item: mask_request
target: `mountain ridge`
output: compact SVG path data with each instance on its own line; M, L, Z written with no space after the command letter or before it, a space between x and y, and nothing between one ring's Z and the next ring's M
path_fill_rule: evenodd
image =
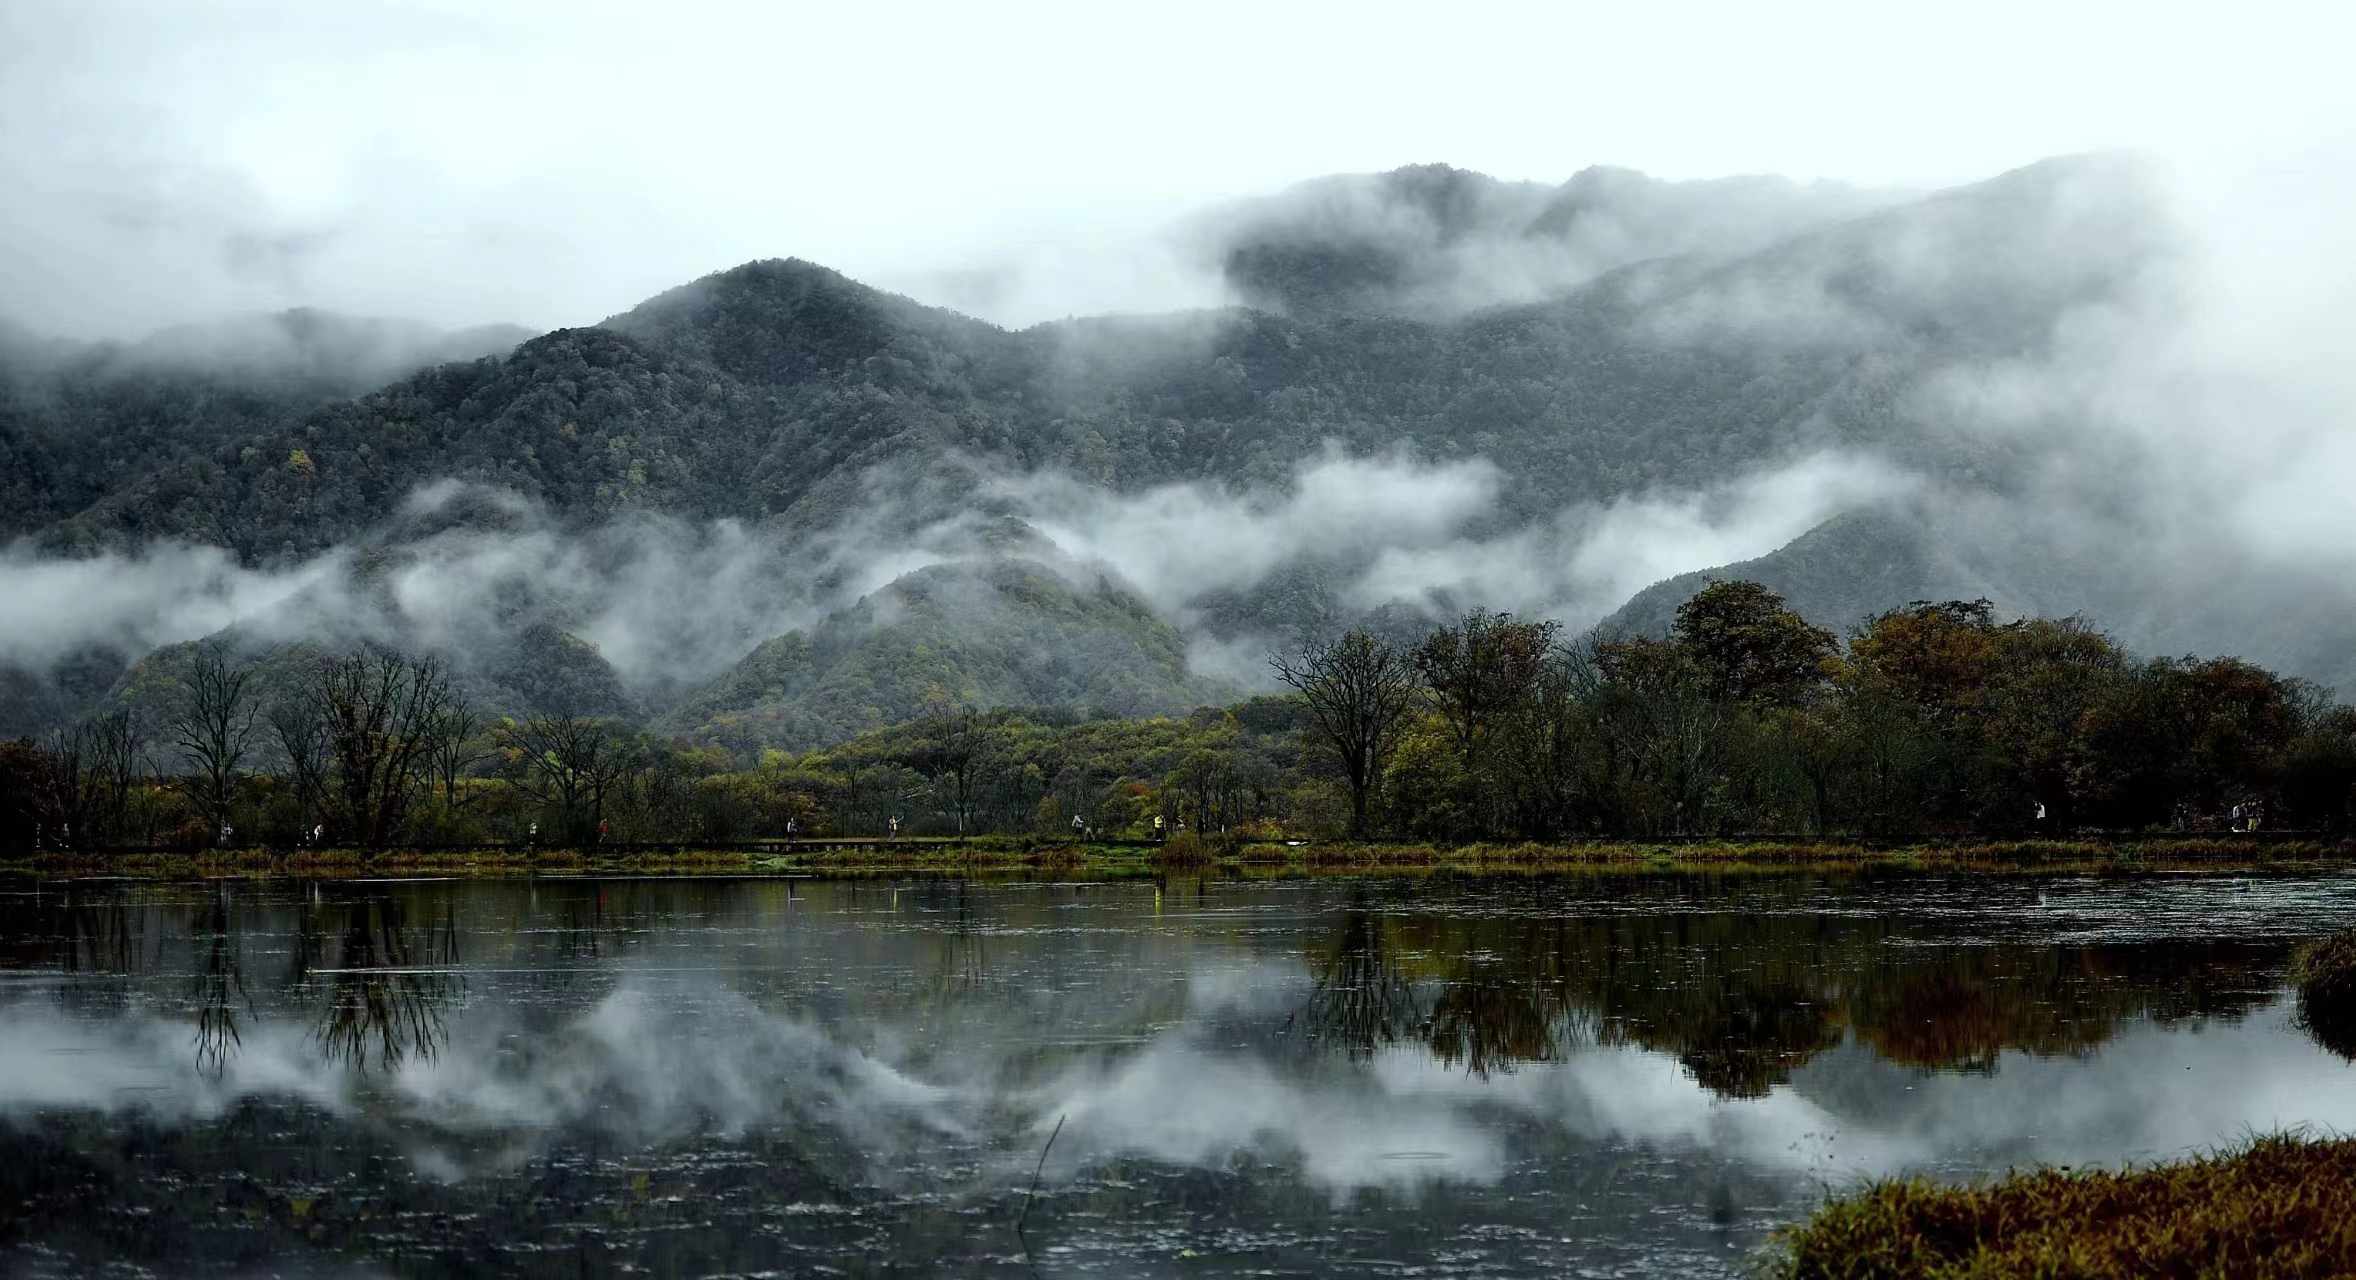
M83 555L170 539L226 548L259 569L419 535L404 514L435 484L512 496L552 538L648 518L744 528L802 567L753 582L809 597L801 625L746 640L738 671L681 682L643 710L681 733L717 735L721 716L751 717L796 743L921 705L878 655L924 669L876 612L951 581L994 613L992 644L963 649L920 607L932 651L959 653L927 680L989 699L1168 709L1221 687L1186 666L1189 636L1235 649L1463 594L1360 599L1379 546L1302 551L1238 588L1157 597L1111 578L1097 595L1076 548L1037 548L1044 498L1010 492L1006 477L1059 475L1120 504L1224 494L1248 506L1297 489L1316 457L1387 458L1428 470L1477 460L1493 470L1493 501L1448 527L1470 545L1676 493L1706 494L1807 457L1844 452L1996 505L2025 500L2046 448L2036 437L1970 431L1925 410L1927 390L1945 373L2047 358L2074 314L2133 298L2171 247L2133 168L2104 157L2045 163L1960 189L1828 215L1809 204L1754 249L1681 252L1620 262L1529 298L1455 309L1352 285L1322 303L1002 326L871 287L798 258L750 262L668 290L595 325L557 330L467 362L437 364L355 397L281 413L239 437L110 474L98 498L71 512L38 512L20 531L49 554ZM2085 559L2043 568L1999 537L1928 508L1871 510L1852 504L1781 548L1712 572L1758 574L1821 622L1960 591L2036 605L2088 576ZM1498 198L1493 181L1440 165L1382 176L1424 202L1434 245L1509 225L1492 203L1543 216L1574 194L1613 211L1664 196L1600 169ZM848 596L847 556L937 543L973 519L1033 523L1007 546L955 545L918 567ZM1023 628L1073 651L1124 653L1142 686L1024 666ZM1698 578L1685 573L1621 602L1612 626L1652 630ZM504 536L497 502L447 515L449 530ZM535 616L560 648L582 623L561 611ZM1125 599L1159 622L1131 625ZM727 730L747 750L760 732Z

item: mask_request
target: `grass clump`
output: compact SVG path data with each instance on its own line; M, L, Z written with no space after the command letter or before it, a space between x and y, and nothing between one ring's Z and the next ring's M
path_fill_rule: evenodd
M1784 1233L1766 1274L1785 1280L1868 1280L1903 1277L1943 1280L1998 1280L2005 1277L2307 1278L2356 1275L2356 1138L2319 1141L2275 1134L2217 1155L2124 1172L2044 1168L1976 1186L1947 1186L1919 1179L1885 1182L1824 1206L1809 1221Z
M2349 929L2302 947L2295 957L2292 975L2297 994L2298 1022L2319 1044L2345 1058L2356 1061L2356 929Z

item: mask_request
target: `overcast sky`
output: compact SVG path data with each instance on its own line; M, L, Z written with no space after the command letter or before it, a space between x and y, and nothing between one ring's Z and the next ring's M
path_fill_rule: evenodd
M801 256L920 292L927 273L1049 249L1102 266L1071 298L1027 297L1027 310L1185 300L1124 248L1197 206L1318 175L1435 161L1549 183L1599 162L1680 178L1763 172L1920 186L1975 179L2055 153L2124 147L2155 153L2209 196L2255 171L2290 189L2346 191L2356 87L2344 64L2356 10L2343 4L1949 3L1281 4L1203 0L1181 5L654 3L0 0L0 316L76 336L120 335L225 312L309 305L454 323L509 320L541 327L592 321L696 275L760 256Z

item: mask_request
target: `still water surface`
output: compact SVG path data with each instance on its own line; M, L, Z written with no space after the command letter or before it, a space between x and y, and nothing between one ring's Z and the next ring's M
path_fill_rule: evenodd
M1826 1192L1895 1171L1965 1178L2020 1163L2148 1161L2287 1126L2356 1131L2356 1069L2303 1034L2283 985L2293 945L2356 920L2356 877L2024 880L1741 876L1024 885L753 880L413 881L303 885L0 884L0 1274L289 1275L1733 1275Z

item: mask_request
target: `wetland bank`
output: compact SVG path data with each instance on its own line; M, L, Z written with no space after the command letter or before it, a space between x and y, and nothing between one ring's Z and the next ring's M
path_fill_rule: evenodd
M2266 1132L2356 1130L2356 1066L2318 1042L2292 988L2302 948L2356 915L2356 875L2310 868L2255 876L1641 871L1612 875L1336 875L1268 880L1199 873L1051 883L904 875L0 881L0 1270L80 1275L115 1260L170 1274L777 1274L1370 1275L1742 1275L1830 1195L1896 1176L1957 1183L2035 1164L2112 1167L2176 1159Z

